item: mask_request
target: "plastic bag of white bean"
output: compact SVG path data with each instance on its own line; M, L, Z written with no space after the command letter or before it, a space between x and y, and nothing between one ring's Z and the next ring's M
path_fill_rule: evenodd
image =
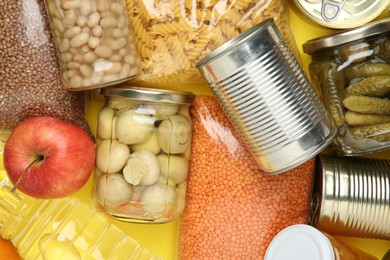
M124 0L45 0L46 7L48 14L60 62L62 80L65 87L71 90L82 90L95 89L117 84L128 80L132 78L140 72L140 59L133 41L132 31L129 24L128 17Z
M9 133L21 122L29 118L40 116L53 116L81 127L93 138L89 125L84 118L85 106L85 100L84 93L68 91L61 85L59 65L51 35L43 0L6 0L0 2L0 74L0 129L2 142L6 140Z

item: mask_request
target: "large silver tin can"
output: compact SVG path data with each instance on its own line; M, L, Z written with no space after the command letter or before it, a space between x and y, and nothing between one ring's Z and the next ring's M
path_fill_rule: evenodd
M327 233L334 235L382 239L390 239L390 160L356 157L347 157L324 155L320 155L316 163L316 175L311 206L312 210L310 220L310 224Z
M268 19L235 37L212 52L198 63L197 67L205 78L221 105L224 111L254 156L262 170L269 174L281 173L302 163L319 153L331 142L336 133L334 125L332 120L317 94L311 85L302 69L283 39L272 19Z

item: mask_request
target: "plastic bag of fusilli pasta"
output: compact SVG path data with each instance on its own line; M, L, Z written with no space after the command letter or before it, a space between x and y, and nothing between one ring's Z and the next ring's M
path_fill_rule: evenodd
M198 61L227 41L253 26L268 18L273 18L288 45L295 56L300 61L299 53L294 39L289 27L288 0L126 0L127 7L136 45L142 61L142 72L136 80L145 84L197 83L203 81L203 78L195 66Z

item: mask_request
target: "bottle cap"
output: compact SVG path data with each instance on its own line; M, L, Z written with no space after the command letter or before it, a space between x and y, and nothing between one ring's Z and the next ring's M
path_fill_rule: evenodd
M311 260L315 259L322 260L333 260L335 259L333 247L330 241L322 232L311 226L303 224L297 224L288 227L279 232L272 240L265 254L265 260L285 260L290 259Z

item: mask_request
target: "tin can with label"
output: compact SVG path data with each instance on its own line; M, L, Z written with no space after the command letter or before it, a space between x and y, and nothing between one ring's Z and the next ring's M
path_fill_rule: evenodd
M390 239L390 202L389 198L390 190L390 160L358 157L346 157L326 155L319 155L316 164L316 173L311 206L310 224L327 233L333 235L383 239Z
M265 173L272 174L281 173L302 163L314 156L331 143L336 132L332 119L295 58L283 39L271 18L253 27L227 42L212 52L198 63L197 67L206 79L224 111L254 156L259 166Z
M300 11L309 18L320 25L336 29L341 29L352 28L360 26L371 21L380 15L390 4L390 0L339 0L341 1L325 0L320 1L318 0L313 1L305 0L294 0L294 2Z

